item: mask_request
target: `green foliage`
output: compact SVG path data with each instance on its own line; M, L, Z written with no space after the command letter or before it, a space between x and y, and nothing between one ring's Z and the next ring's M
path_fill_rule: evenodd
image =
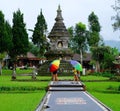
M71 36L70 46L74 51L75 52L80 53L80 50L84 51L88 49L87 48L86 40L87 42L86 31L87 33L86 28L85 24L84 24L80 22L76 24L75 27L72 27L68 28L68 30Z
M120 76L114 76L109 79L112 80L120 82Z
M0 53L0 61L2 61L6 54L5 51L4 53Z
M118 54L119 53L117 49L116 48L112 48L108 46L100 46L98 47L93 47L91 48L92 56L93 60L98 61L99 61L100 65L100 66L102 69L106 69L106 68L111 70L112 68L113 70L113 62L115 58Z
M11 27L8 22L5 22L4 17L4 13L3 15L2 11L0 11L0 53L5 52L9 52L10 48L11 50L12 44L12 38Z
M98 46L101 39L100 40L100 36L98 32L91 32L88 34L90 34L87 40L88 40L89 47L90 46Z
M120 86L119 84L118 91L120 91Z
M120 0L115 0L115 5L113 5L113 9L115 10L116 14L116 15L111 18L115 21L114 22L112 25L115 31L118 30L120 30Z
M6 21L5 24L6 28L7 36L5 40L6 43L4 44L7 44L7 48L9 49L5 50L8 52L9 55L9 51L13 48L13 44L12 39L13 39L12 28L8 21Z
M101 29L99 21L97 15L93 14L95 13L93 12L89 15L88 19L89 23L89 28L91 32L100 32Z
M0 45L3 47L0 47L0 53L5 51L6 49L4 47L4 42L5 38L4 40L5 36L5 26L4 22L5 24L4 15L1 10L0 12Z
M35 26L32 37L32 41L36 46L37 44L37 46L39 49L40 55L43 56L47 47L48 44L47 43L46 35L47 29L47 25L44 17L42 13L42 9L39 16L38 14L37 20L37 24L36 22Z
M68 45L69 48L72 48L74 45L73 36L74 38L74 27L72 26L67 29L70 35L70 39Z
M115 76L115 75L109 72L106 71L104 72L93 73L93 75L97 76L108 77L109 79Z
M89 25L89 32L88 36L89 34L88 39L88 44L91 46L98 46L101 39L100 36L99 32L101 31L101 28L98 17L96 17L98 16L93 13L95 12L93 12L89 15L88 19Z
M12 92L31 92L29 91L34 92L42 90L46 90L46 87L43 88L39 87L34 87L28 86L14 87L4 86L0 86L0 92L9 92L7 91Z
M97 60L101 62L103 61L104 57L104 53L107 52L109 53L110 49L110 47L106 46L101 46L97 47L93 47L91 48L92 54L92 58L97 61Z
M24 54L22 55L26 54L26 53L28 50L28 35L26 30L24 21L23 16L23 15L19 9L18 11L13 13L13 26L12 30L13 36L13 47L10 53L10 55L13 59L14 58L19 55Z
M39 56L39 48L31 42L29 42L29 51L36 56Z

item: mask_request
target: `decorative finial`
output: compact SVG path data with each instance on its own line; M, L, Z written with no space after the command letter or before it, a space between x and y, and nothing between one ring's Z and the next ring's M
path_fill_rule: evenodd
M58 21L62 21L63 20L61 12L62 12L60 6L61 5L58 5L57 16L55 20Z
M60 8L60 3L58 6L58 10L62 10Z

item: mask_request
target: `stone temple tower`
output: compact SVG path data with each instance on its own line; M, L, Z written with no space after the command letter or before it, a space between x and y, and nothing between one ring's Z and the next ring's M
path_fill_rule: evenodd
M50 38L50 45L49 50L45 55L49 61L50 60L60 58L62 58L62 60L69 60L71 59L73 54L71 50L69 49L68 45L70 37L70 36L63 22L62 12L60 6L59 4L57 12L57 17L56 15L55 21L56 21L49 35L48 36L49 40Z

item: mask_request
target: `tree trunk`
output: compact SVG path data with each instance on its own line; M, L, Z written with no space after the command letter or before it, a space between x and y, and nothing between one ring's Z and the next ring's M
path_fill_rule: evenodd
M2 75L2 62L0 60L0 75Z
M99 61L96 61L96 72L100 72L100 66Z
M80 60L82 66L83 60L82 50L80 48Z
M16 80L16 66L14 62L13 68L12 79L12 80Z

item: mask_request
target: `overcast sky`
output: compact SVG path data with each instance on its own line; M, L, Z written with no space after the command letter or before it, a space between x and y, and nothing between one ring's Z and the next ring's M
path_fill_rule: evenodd
M29 29L34 29L35 24L37 21L37 17L40 13L41 8L46 21L48 26L48 32L50 32L55 22L55 19L57 14L56 10L58 9L58 5L61 5L62 15L64 19L64 23L66 27L67 28L71 26L75 26L76 23L80 22L84 23L87 27L88 30L88 17L91 13L93 11L98 16L100 24L102 28L100 33L104 40L120 40L120 31L114 32L111 24L114 22L111 19L112 16L116 14L115 13L111 6L112 5L114 5L114 1L116 0L0 0L0 8L5 16L5 19L9 21L12 26L13 12L16 12L19 8L24 15L24 21L26 24L26 28ZM28 31L30 37L32 34L32 33Z

